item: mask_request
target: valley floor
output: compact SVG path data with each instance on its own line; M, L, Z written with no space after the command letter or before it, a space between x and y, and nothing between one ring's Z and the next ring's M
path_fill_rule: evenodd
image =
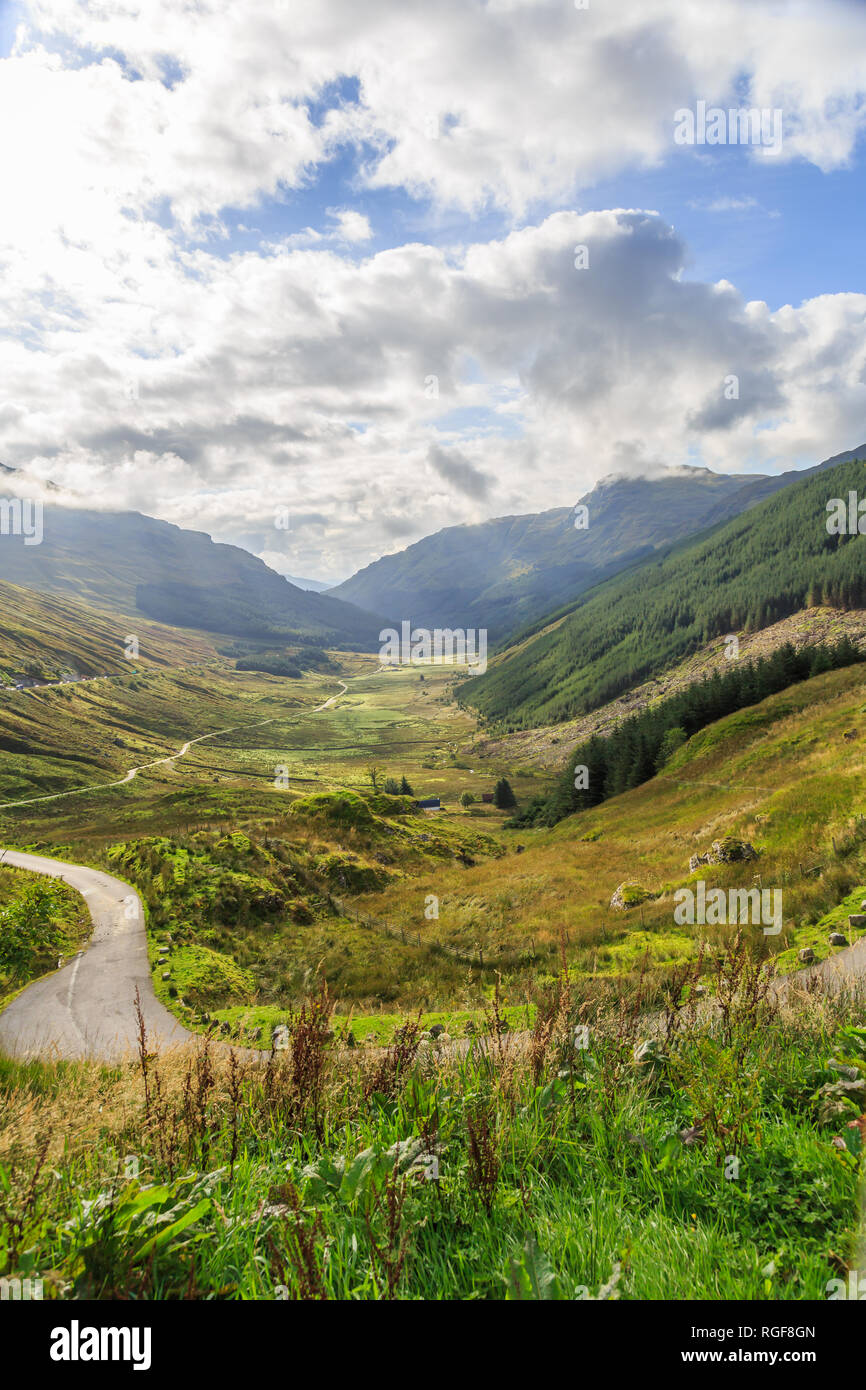
M812 678L693 735L654 780L549 830L510 830L505 811L457 797L488 790L505 773L521 802L545 784L543 775L478 751L475 722L452 701L453 671L382 670L361 656L347 660L343 677L285 679L197 665L6 697L0 715L6 750L3 801L74 791L55 800L1 809L3 842L96 867L140 894L147 920L147 954L157 998L191 1031L268 1047L281 1024L289 1045L264 1067L233 1064L203 1036L197 1048L157 1055L144 1034L139 1062L0 1061L6 1272L46 1271L54 1296L278 1298L822 1298L855 1249L866 1068L866 1013L856 997L773 999L761 962L790 969L808 944L818 960L832 958L831 929L860 940L859 903L866 895L866 821L862 797L866 670L857 665ZM702 874L713 886L780 888L783 932L675 924L672 894ZM758 858L689 868L689 859L730 836L752 845ZM446 809L425 814L382 788L405 775L416 797L440 796ZM466 1040L454 1049L424 1038L419 1012ZM720 1001L720 1023L708 1026L694 1005L704 990ZM661 1036L647 1038L646 1012L666 1020ZM617 911L610 899L624 884L633 907ZM125 768L153 763L125 782ZM370 1033L380 1045L353 1050Z

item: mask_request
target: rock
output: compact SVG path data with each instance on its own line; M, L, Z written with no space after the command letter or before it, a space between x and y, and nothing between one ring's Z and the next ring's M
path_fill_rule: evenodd
M162 980L169 980L171 976L171 970L164 970L162 973Z
M741 840L733 836L728 836L723 839L714 841L706 853L692 855L689 861L689 871L693 872L698 868L704 865L751 861L758 858L758 853L748 841Z
M866 1077L854 1081L840 1081L826 1084L820 1088L817 1094L821 1101L819 1116L822 1123L840 1118L851 1113L850 1102L862 1107L866 1101Z
M697 998L705 996L707 992L706 988L701 985L695 985L692 990L692 995Z
M829 936L829 944L832 946L844 947L849 944L847 939L841 932L832 932Z
M863 930L866 926L866 914L849 914L848 919L849 928L856 930Z
M445 1026L441 1024L433 1024L429 1030L429 1036L434 1039L438 1038L446 1032Z
M828 1067L839 1073L840 1079L852 1082L857 1082L862 1080L860 1073L857 1067L843 1063L834 1058L830 1058L827 1063Z
M653 896L650 891L631 881L623 881L615 890L610 900L610 909L620 911L628 910L639 905Z
M865 899L861 901L860 905L861 911L866 911L866 899Z
M814 961L815 957L814 950L809 946L798 951L798 958L801 962L806 963Z

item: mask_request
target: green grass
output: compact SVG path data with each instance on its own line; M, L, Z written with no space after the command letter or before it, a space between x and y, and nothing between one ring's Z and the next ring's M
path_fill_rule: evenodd
M292 1015L290 1011L271 1005L248 1007L237 1005L213 1010L210 1016L214 1022L230 1024L231 1036L250 1046L270 1048L274 1027L290 1022ZM332 1018L333 1041L344 1046L350 1032L357 1044L388 1045L393 1042L395 1033L407 1022L404 1015L393 1013L368 1014L351 1012L347 1014L335 1013ZM441 1024L449 1038L470 1036L475 1032L484 1031L489 1015L482 1009L444 1009L418 1013L415 1017L424 1031ZM535 1015L534 1003L518 1006L506 1006L501 1011L510 1029L531 1028Z
M620 1016L588 1013L567 984L554 1003L553 1030L533 1054L502 1063L496 1041L432 1068L408 1050L339 1061L323 1041L328 1012L307 1014L305 1060L296 1067L280 1053L272 1067L232 1078L223 1061L150 1060L147 1099L137 1069L5 1064L0 1070L0 1092L8 1109L1 1156L7 1217L0 1275L47 1274L47 1297L417 1299L596 1298L613 1277L619 1298L646 1300L818 1300L853 1253L860 1135L846 1117L823 1118L819 1090L839 1077L826 1063L833 1052L866 1052L863 1009L851 1014L847 1031L829 1008L802 1018L732 1012L724 1036L681 1025L651 1067L636 1066L632 1052L641 1035ZM571 1030L581 1014L589 1024L589 1047L575 1052ZM39 1133L48 1136L42 1162L35 1158ZM717 1098L711 1119L702 1108L709 1093ZM697 1125L698 1143L683 1139Z

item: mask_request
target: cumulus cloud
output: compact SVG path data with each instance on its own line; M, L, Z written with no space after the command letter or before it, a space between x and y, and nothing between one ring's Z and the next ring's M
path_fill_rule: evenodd
M656 163L672 153L674 109L704 101L782 109L784 121L783 159L805 158L826 170L846 164L866 123L862 94L866 61L866 10L855 0L825 0L821 6L771 0L728 0L719 7L673 0L624 0L580 10L559 0L440 0L434 11L419 0L322 0L307 6L263 0L212 0L190 7L168 0L108 0L97 8L84 0L32 0L26 9L30 22L2 83L13 112L28 111L24 158L36 145L66 186L88 167L94 184L141 207L149 199L166 199L183 223L302 184L313 168L348 143L365 150L364 180L371 186L403 187L467 209L489 201L518 212L540 199L568 199L578 187L627 166ZM60 43L79 48L66 68L50 49Z
M696 460L721 468L806 463L863 439L866 295L837 293L778 310L744 300L733 284L686 280L687 247L661 215L636 209L570 210L574 190L618 169L695 156L673 146L673 109L701 99L783 106L786 159L803 158L829 169L846 163L862 130L866 11L836 0L817 8L733 0L724 7L630 0L580 11L558 0L444 0L434 10L413 0L322 0L314 6L149 0L145 19L136 0L32 0L14 54L0 63L0 122L17 134L0 145L0 459L52 479L94 504L135 507L284 558L290 572L336 578L447 523L571 502L606 472ZM324 207L319 225L268 223L254 243L230 241L228 210L245 208L245 234L349 150L358 189L399 188L453 208L499 207L506 216L493 240L468 232L446 248L414 241L369 253L374 231L367 213L346 205ZM275 526L276 507L292 512L290 533Z

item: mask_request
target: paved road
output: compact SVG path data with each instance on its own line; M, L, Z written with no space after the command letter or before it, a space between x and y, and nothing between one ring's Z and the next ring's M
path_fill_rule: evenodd
M59 971L30 985L0 1015L0 1050L19 1059L46 1058L117 1060L137 1049L137 1025L134 1010L135 991L139 990L150 1050L188 1041L192 1036L156 998L149 968L143 912L139 897L128 884L102 871L8 849L2 855L2 863L65 880L86 898L95 928L87 947Z
M113 1062L137 1049L137 1025L134 1010L135 991L139 990L150 1050L189 1041L193 1037L155 997L149 964L144 919L140 898L129 885L103 871L8 849L0 852L0 863L60 878L85 896L95 927L88 946L58 972L29 986L0 1015L0 1051L24 1059L53 1056L68 1059L91 1058ZM226 729L188 740L176 754L130 769L120 781L102 785L109 788L129 782L143 769L183 757L193 745ZM342 690L309 712L318 712L332 706L349 688L341 681ZM46 800L77 793L69 792L30 800Z

